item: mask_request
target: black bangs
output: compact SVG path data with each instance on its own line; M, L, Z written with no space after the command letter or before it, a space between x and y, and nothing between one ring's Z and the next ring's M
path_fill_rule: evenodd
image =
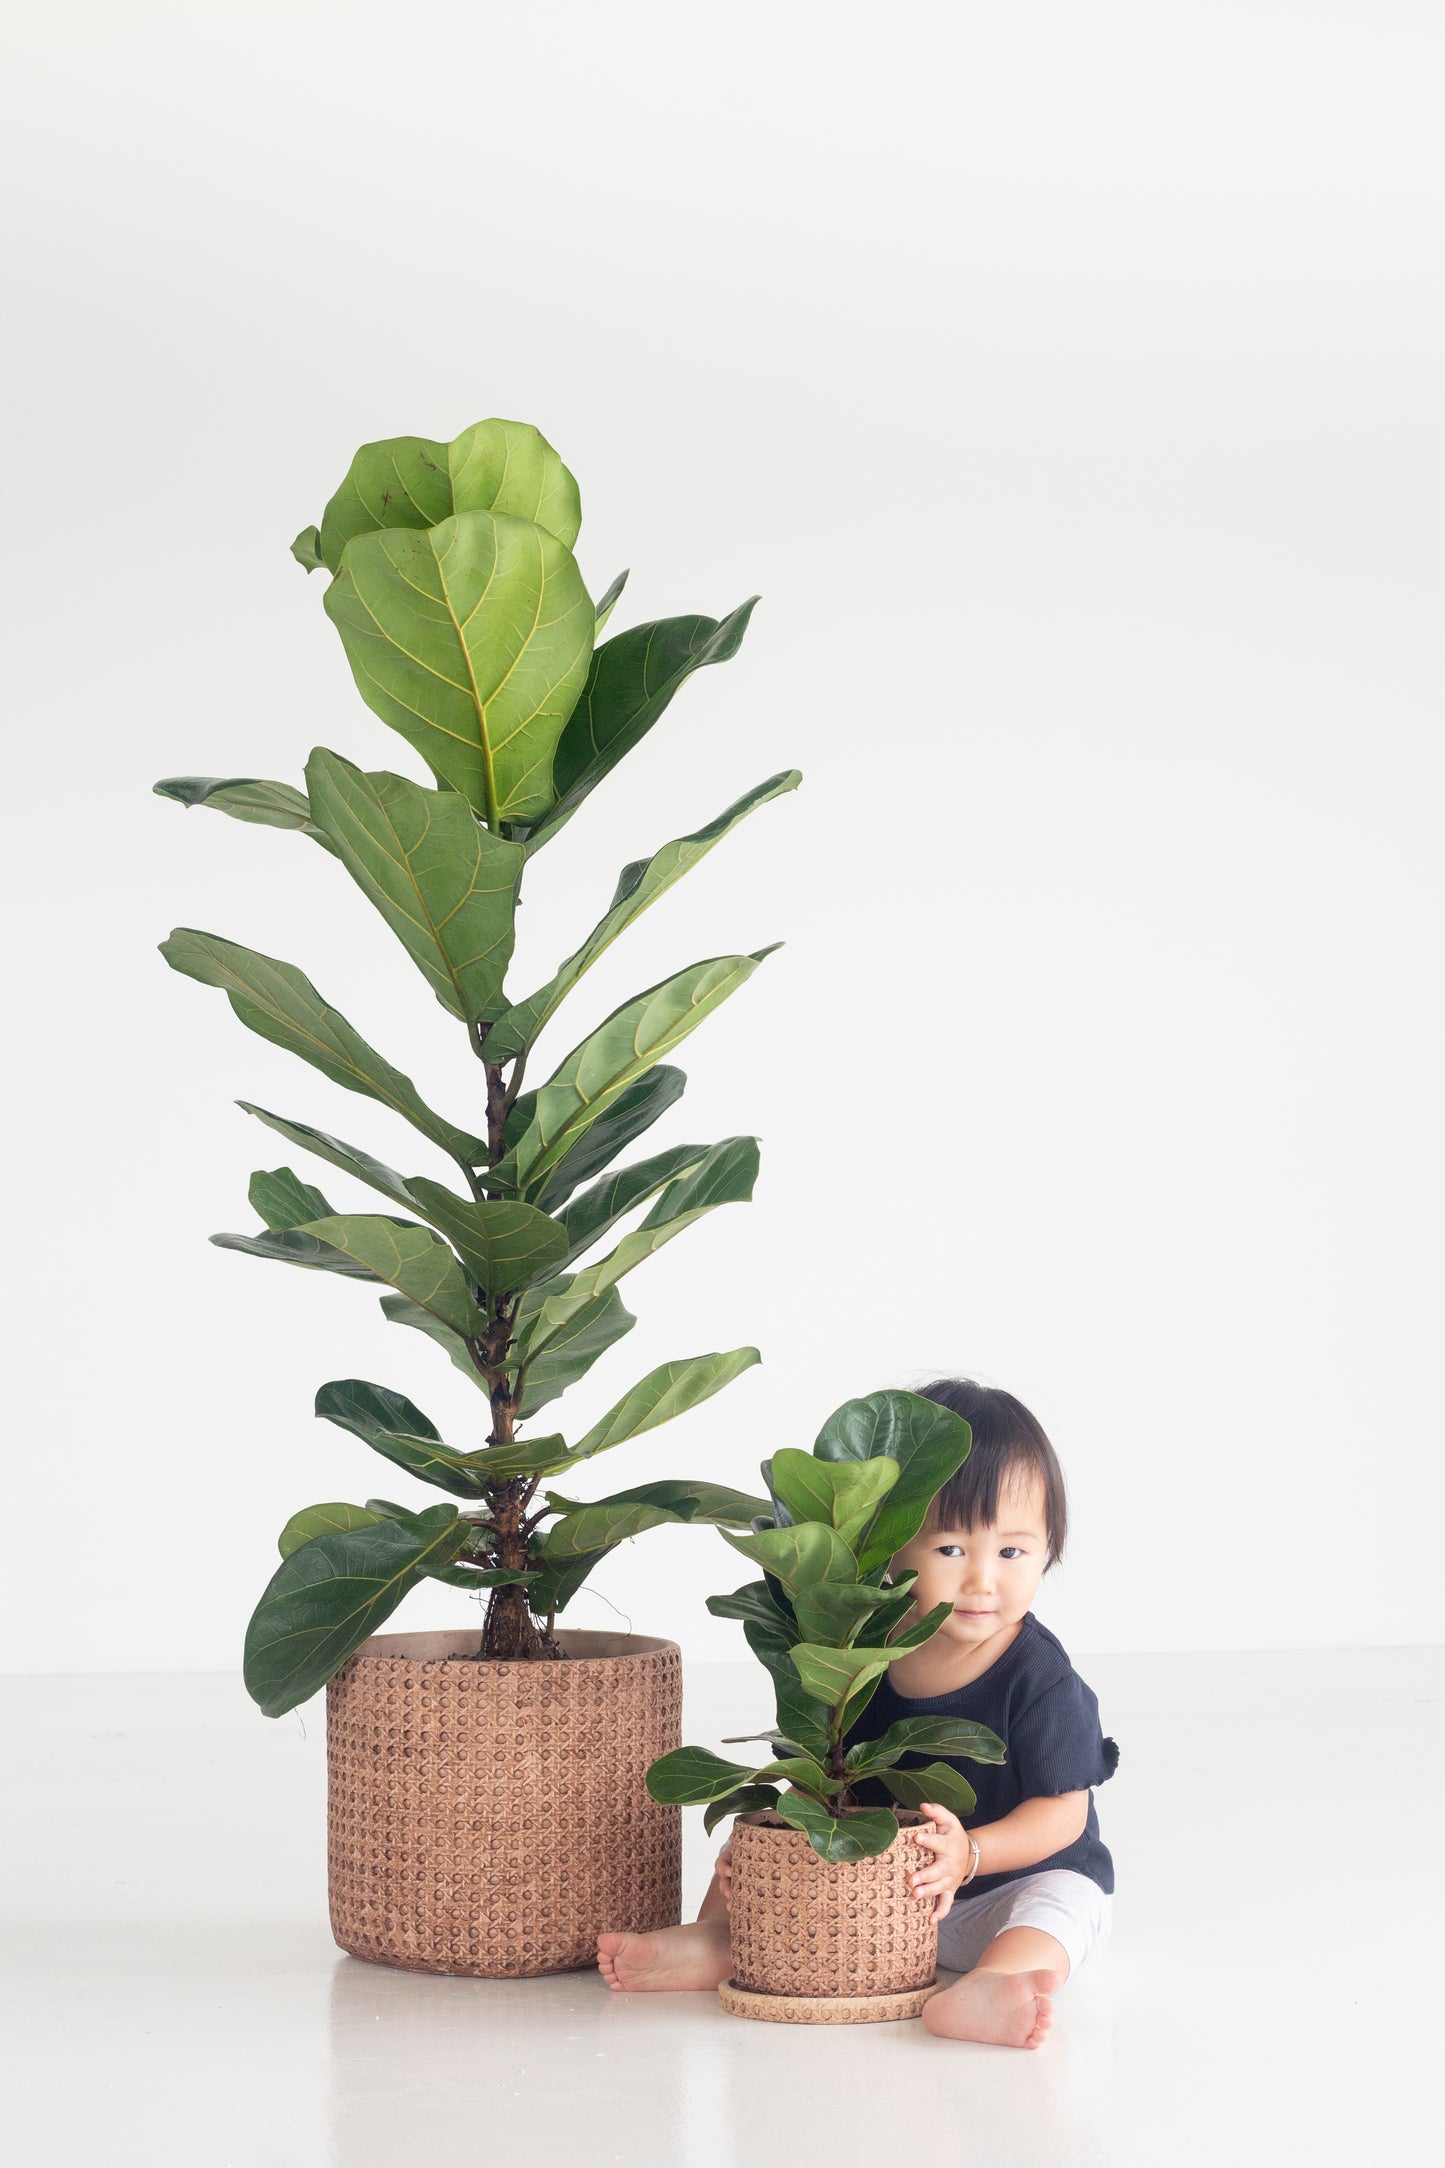
M965 1419L972 1429L972 1446L968 1459L936 1496L926 1525L930 1528L953 1527L969 1530L998 1523L1000 1496L1037 1473L1044 1490L1049 1568L1061 1559L1067 1535L1067 1502L1064 1481L1057 1455L1040 1423L1013 1394L966 1379L943 1378L913 1390Z

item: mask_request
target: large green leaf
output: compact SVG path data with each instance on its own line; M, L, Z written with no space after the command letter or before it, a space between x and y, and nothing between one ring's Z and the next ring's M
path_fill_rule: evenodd
M857 1810L838 1816L802 1792L785 1792L780 1798L776 1810L783 1819L805 1832L814 1852L825 1861L837 1863L872 1857L887 1851L897 1837L899 1825L892 1809Z
M778 1790L770 1785L747 1785L707 1805L704 1817L705 1834L711 1835L721 1821L733 1816L775 1808L778 1797Z
M599 639L626 585L630 573L625 568L609 585L596 603L595 638Z
M304 832L332 853L335 845L313 819L307 797L293 786L278 782L246 777L221 778L200 776L177 776L159 780L153 787L155 793L187 807L206 806L242 821Z
M736 1137L711 1148L701 1160L667 1185L642 1223L599 1262L574 1275L546 1296L528 1343L539 1347L581 1310L704 1215L725 1203L750 1200L758 1169L757 1140Z
M580 1460L636 1437L705 1401L750 1367L762 1362L757 1348L745 1347L722 1353L712 1353L664 1363L644 1377L579 1441L573 1456Z
M899 1719L876 1740L859 1742L847 1753L846 1764L850 1778L862 1778L894 1765L904 1754L922 1753L1001 1764L1006 1760L1004 1742L986 1726L970 1721L948 1717L919 1717Z
M355 536L383 529L432 527L453 514L482 508L536 522L570 548L580 531L581 513L576 482L546 439L533 426L493 418L473 425L449 444L417 437L404 437L364 444L355 455L344 481L326 507L315 550L330 571L337 572L345 546Z
M471 1299L463 1272L451 1250L427 1228L413 1227L375 1215L335 1215L309 1224L302 1231L333 1247L417 1303L464 1338L473 1335L484 1321Z
M287 1120L251 1103L238 1101L243 1110L252 1115L284 1137L378 1191L411 1212L420 1212L417 1203L402 1176L360 1149L302 1123Z
M324 747L313 750L305 770L313 818L321 825L345 867L406 948L443 1006L470 1025L497 1012L514 941L517 887L525 855L519 846L485 829L456 790L431 790L387 771L367 773Z
M342 1276L379 1283L381 1276L331 1244L322 1241L303 1229L280 1228L266 1230L254 1236L225 1232L212 1235L209 1239L214 1246L267 1260L284 1262L306 1269L327 1271Z
M573 1200L556 1215L567 1237L567 1252L561 1262L564 1268L600 1240L617 1222L663 1187L669 1180L706 1157L708 1146L680 1145L608 1175Z
M899 1463L884 1455L861 1461L830 1462L793 1448L782 1448L773 1455L768 1468L771 1487L795 1522L818 1521L833 1526L851 1548L856 1548L862 1531L899 1477Z
M813 1450L819 1459L837 1462L860 1461L885 1456L898 1462L901 1473L873 1516L859 1546L859 1563L864 1572L884 1564L922 1528L933 1498L967 1458L972 1438L968 1424L952 1412L921 1396L901 1391L884 1391L843 1404L826 1422Z
M703 1747L683 1746L670 1752L652 1764L646 1773L646 1785L651 1798L663 1804L699 1804L726 1797L748 1783L754 1773L749 1767L732 1763Z
M636 918L696 864L726 835L760 805L798 787L801 771L791 770L775 775L756 787L699 830L662 846L650 859L635 861L623 869L607 912L582 945L569 956L546 985L499 1016L487 1040L488 1059L505 1060L529 1047L578 980Z
M798 1643L791 1648L790 1656L804 1689L812 1698L824 1702L831 1708L845 1707L863 1686L886 1670L891 1659L887 1650L861 1648L833 1648L811 1643Z
M727 660L738 651L757 597L753 597L720 622L703 616L679 617L633 627L596 648L584 687L560 741L553 767L555 802L525 840L530 853L552 838L596 786L654 725L686 678L699 667Z
M345 1502L333 1502L314 1505L299 1511L288 1520L278 1539L278 1550L284 1559L303 1544L318 1537L372 1525L383 1516Z
M459 514L425 530L379 531L353 538L324 602L341 636L358 688L370 707L420 752L440 781L459 791L493 830L501 820L534 820L553 803L552 766L558 740L585 681L593 647L595 614L569 547L529 521L479 510Z
M892 1593L836 1582L820 1582L798 1593L794 1601L800 1640L842 1648L850 1645L878 1611L891 1611L896 1604ZM883 1637L876 1635L868 1645L877 1645Z
M475 1456L461 1455L443 1444L434 1425L406 1396L360 1379L330 1381L318 1390L315 1400L315 1416L331 1421L418 1478L463 1499L476 1500L483 1496L486 1488L477 1470Z
M331 1213L332 1208L323 1194L313 1186L305 1183L288 1166L269 1171L259 1170L252 1174L248 1188L249 1201L269 1230L290 1229Z
M456 1559L470 1540L470 1525L451 1507L439 1504L408 1523L390 1520L308 1541L284 1559L263 1594L247 1629L243 1668L246 1687L266 1715L278 1716L312 1696L387 1618L412 1586L433 1567Z
M459 1197L437 1182L413 1176L407 1184L423 1215L451 1241L479 1286L491 1297L514 1293L556 1266L566 1252L566 1235L556 1222L531 1205L512 1201L473 1201Z
M381 1309L388 1320L423 1332L445 1352L452 1363L479 1390L486 1392L487 1386L473 1359L464 1338L409 1298L395 1293L381 1296Z
M600 1501L579 1505L548 1492L548 1504L563 1515L547 1530L544 1557L554 1561L614 1547L618 1543L662 1524L695 1522L720 1526L746 1526L763 1501L720 1485L676 1479L638 1486Z
M756 1581L729 1594L709 1596L705 1606L714 1616L758 1624L768 1632L779 1637L785 1648L794 1640L801 1638L793 1621L787 1617L772 1596L765 1581Z
M687 1078L675 1065L659 1064L623 1091L605 1114L580 1132L577 1141L562 1159L535 1200L542 1210L553 1213L585 1182L613 1161L616 1156L667 1112L682 1096ZM522 1095L527 1104L526 1120L516 1131L518 1137L527 1133L536 1094Z
M518 1410L523 1418L531 1417L585 1375L597 1360L632 1329L636 1322L614 1285L552 1333L535 1353L526 1352Z
M857 1567L854 1555L834 1530L817 1522L745 1534L725 1532L725 1541L775 1576L790 1597L819 1581L855 1582Z
M775 1760L754 1772L760 1781L786 1783L826 1800L844 1788L843 1780L831 1778L820 1761L804 1756Z
M960 1773L946 1764L935 1762L920 1770L889 1768L881 1772L881 1780L902 1807L916 1809L927 1805L939 1805L961 1817L971 1815L977 1807L977 1793Z
M609 1553L605 1551L594 1551L575 1559L563 1559L548 1563L532 1575L528 1589L527 1602L537 1617L545 1618L551 1613L563 1611L595 1569Z
M265 1039L296 1054L341 1085L392 1108L459 1162L472 1165L486 1156L481 1141L441 1119L424 1103L411 1080L383 1059L319 993L301 971L294 966L196 929L177 928L160 947L168 963L179 972L224 991L241 1021Z
M547 1178L599 1118L748 979L771 949L709 960L694 964L619 1007L567 1057L549 1080L537 1090L531 1124L509 1158L520 1191L533 1198L545 1189Z

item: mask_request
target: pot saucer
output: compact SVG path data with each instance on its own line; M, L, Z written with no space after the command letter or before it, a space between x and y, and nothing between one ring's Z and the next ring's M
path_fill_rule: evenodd
M937 1980L924 1987L900 1993L854 1997L817 1996L765 1993L744 1989L729 1979L717 1989L723 2009L744 2018L794 2024L848 2024L883 2022L917 2018L926 2002L942 1988Z

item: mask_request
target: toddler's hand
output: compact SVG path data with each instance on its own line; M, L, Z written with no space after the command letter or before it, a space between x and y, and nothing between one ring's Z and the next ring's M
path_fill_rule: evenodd
M940 1805L923 1801L921 1810L930 1816L936 1828L920 1828L916 1832L918 1842L934 1854L928 1866L910 1877L910 1885L917 1896L933 1900L932 1920L942 1921L953 1907L955 1893L967 1872L972 1856L972 1848L959 1817Z
M730 1906L731 1884L732 1877L731 1866L731 1842L720 1851L715 1864L715 1872L721 1894L725 1903Z

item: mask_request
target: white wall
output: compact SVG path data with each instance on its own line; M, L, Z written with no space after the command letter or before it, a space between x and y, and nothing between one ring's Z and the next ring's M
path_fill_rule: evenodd
M767 1363L701 1412L597 1468L596 1490L683 1471L739 1482L850 1394L951 1367L1007 1383L1053 1432L1072 1485L1075 1539L1039 1610L1079 1650L1232 1649L1439 1639L1440 984L1441 16L1404 0L1320 4L676 5L57 5L12 29L22 66L9 111L8 579L9 1321L5 1662L20 1669L226 1667L294 1507L375 1487L379 1464L308 1411L318 1382L355 1373L407 1389L462 1443L477 1404L431 1347L382 1325L370 1293L209 1249L212 1229L250 1226L247 1173L292 1156L230 1104L251 1097L421 1167L406 1130L243 1031L220 998L168 973L153 944L181 921L290 957L454 1115L467 1119L474 1073L439 1008L339 870L305 841L165 805L148 786L174 771L298 776L311 744L421 772L357 698L319 595L286 554L365 438L511 415L538 422L583 482L583 569L595 589L630 563L626 620L765 597L742 657L702 677L536 870L517 985L546 971L604 904L617 867L794 761L805 789L760 814L619 947L574 1006L579 1024L693 956L785 937L788 945L686 1051L690 1093L656 1141L757 1130L766 1154L757 1204L713 1219L631 1283L642 1323L567 1405L574 1433L656 1360L756 1338ZM715 1535L676 1531L619 1554L574 1615L676 1632L696 1656L739 1653L700 1600L740 1571ZM438 1588L410 1600L406 1624L459 1618L465 1599Z

